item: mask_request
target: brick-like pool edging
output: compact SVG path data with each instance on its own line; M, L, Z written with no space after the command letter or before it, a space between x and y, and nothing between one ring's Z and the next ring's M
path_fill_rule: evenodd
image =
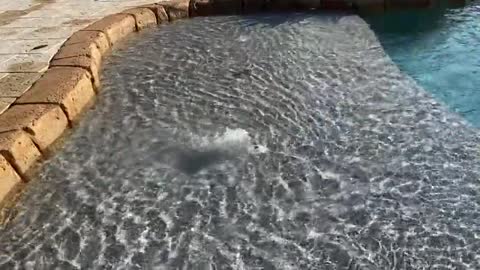
M12 205L18 192L29 181L37 164L49 155L64 133L72 128L86 110L91 107L100 88L99 73L103 58L108 54L112 47L130 34L155 25L189 17L228 14L238 14L271 10L339 9L356 10L365 9L375 11L391 7L430 7L440 3L466 4L464 0L266 0L177 0L132 8L116 14L107 16L75 33L66 41L53 58L47 71L7 111L0 116L0 209ZM4 218L0 212L0 221Z
M73 127L83 113L94 103L95 97L100 88L99 79L99 72L103 58L108 54L112 47L130 34L155 25L182 18L189 17L189 1L182 0L132 8L116 14L107 16L81 30L74 33L63 45L55 55L51 61L48 69L41 78L4 113L0 117L0 207L4 208L15 201L16 195L29 180L37 164L48 156L54 146L66 131Z

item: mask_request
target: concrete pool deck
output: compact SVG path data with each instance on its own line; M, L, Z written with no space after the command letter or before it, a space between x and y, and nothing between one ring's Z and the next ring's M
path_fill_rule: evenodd
M267 9L351 9L352 7L379 10L401 7L430 7L440 0L404 1L397 0L307 1L303 0L261 1L238 0L222 1L201 1L103 0L79 1L69 0L22 0L0 4L0 34L2 45L0 51L0 204L5 204L11 201L28 180L32 170L38 162L49 156L52 148L61 136L77 122L82 113L91 106L100 87L99 75L102 59L112 47L129 34L157 24L191 16L199 16L215 14L236 14ZM465 3L465 1L448 0L449 3Z

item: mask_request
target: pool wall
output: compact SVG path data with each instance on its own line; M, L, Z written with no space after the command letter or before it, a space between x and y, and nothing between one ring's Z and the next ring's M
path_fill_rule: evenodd
M306 10L317 9L321 10L372 11L383 11L396 8L426 8L446 4L466 5L466 0L317 0L177 0L136 7L106 17L73 34L63 45L52 59L48 69L41 78L4 113L0 117L0 210L0 222L7 220L10 212L26 184L31 180L40 162L50 156L63 137L79 120L84 112L93 105L96 95L100 90L100 70L103 58L108 55L111 48L133 33L149 27L188 17L218 15L238 14L276 10Z
M434 8L442 6L462 6L469 3L472 0L275 0L192 0L191 11L191 16L207 16L217 14L238 14L261 11L284 10L303 10L308 9L331 10L345 10L374 12L382 12L391 10L402 9Z

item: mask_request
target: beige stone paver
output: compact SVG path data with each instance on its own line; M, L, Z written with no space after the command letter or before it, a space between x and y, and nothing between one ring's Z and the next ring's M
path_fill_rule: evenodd
M51 55L47 53L43 54L18 54L6 55L13 57L8 60L0 63L0 73L7 73L30 72L43 72L47 69L48 65ZM0 88L0 97L4 96L1 89Z
M0 178L4 181L0 181L0 201L3 201L11 192L17 184L21 182L21 180L20 176L16 173L14 169L3 156L0 155Z
M47 69L49 62L65 40L75 32L89 25L93 22L110 14L120 12L130 7L160 2L160 0L50 0L17 0L13 1L0 1L0 113L2 113L39 78L42 73Z
M35 40L9 40L9 46L4 46L0 47L0 55L11 54L38 54L45 53L54 48L58 49L61 44L63 43L63 39L39 39Z
M34 82L40 78L41 74L39 73L8 73L8 75L0 79L0 89L2 89L2 93L5 97L12 98L17 98L21 96Z
M7 98L3 97L1 98L0 99L0 113L2 113L6 111L9 107L16 99L17 98Z

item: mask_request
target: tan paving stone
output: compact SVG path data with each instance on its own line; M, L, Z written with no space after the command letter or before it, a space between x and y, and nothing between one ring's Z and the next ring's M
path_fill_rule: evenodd
M94 43L96 44L98 49L102 55L103 55L109 51L111 47L107 37L105 34L99 31L77 31L63 44L66 45L71 45L83 43Z
M41 77L41 73L8 73L8 75L0 79L0 97L4 98L7 97L11 97L15 98L19 97L29 89L33 83Z
M54 48L58 49L63 42L63 40L55 39L33 40L23 40L9 40L8 42L0 41L0 50L0 54L19 54L44 53ZM3 43L6 46L1 46Z
M15 28L5 29L0 29L0 36L4 37L4 39L0 41L0 43L4 43L8 42L12 40L26 40L24 41L33 40L44 40L55 39L64 40L70 36L72 32L72 27L50 27L46 28L40 27L34 27L30 28L21 28L13 29Z
M36 144L42 151L47 149L51 145L59 138L68 127L68 119L62 110L59 105L47 104L34 104L32 105L17 105L13 106L3 114L0 117L0 133L16 130L24 130L30 135Z
M17 0L15 1L2 1L2 3L0 5L0 10L24 10L36 5L40 4L35 2L31 0Z
M0 63L0 72L8 72L12 73L21 72L42 72L46 70L48 66L49 61L52 56L48 54L31 54L25 55L15 55L8 60L4 62Z
M37 39L42 38L48 39L52 38L65 40L69 37L76 31L81 29L85 26L73 26L45 27L41 27L25 29L25 32L23 32L21 38L30 39Z
M70 45L66 45L62 46L58 52L54 55L53 60L63 59L68 58L83 56L90 58L99 66L102 60L102 54L96 43L93 42L89 43L79 43Z
M2 40L7 40L14 39L12 40L19 39L19 38L27 29L22 29L4 28L0 28L0 37L2 37Z
M32 26L39 27L58 27L71 19L63 17L57 18L53 17L39 18L23 18L21 17L16 19L10 23L3 25L0 26L0 29L17 28L32 28Z
M95 93L93 87L90 74L85 69L74 67L53 67L48 70L23 96L16 101L16 104L27 104L48 103L59 104L65 112L70 121L76 121L81 113L85 110L92 104L95 97Z
M0 155L0 203L5 202L3 201L8 200L13 193L16 192L16 188L22 181L20 177L15 170L10 164L4 157Z
M129 34L136 31L135 19L132 15L124 14L115 14L106 17L92 24L83 30L90 30L101 31L106 34L112 44L116 44L116 43L124 38Z
M0 55L0 65L5 62L16 56L17 55ZM0 73L0 78L4 77L1 74Z
M164 7L169 17L169 20L172 21L189 17L190 4L190 0L174 0L176 1L171 1L161 2Z
M0 73L0 79L2 79L6 77L12 73Z
M129 14L134 16L136 24L136 28L138 32L139 31L145 28L150 27L157 25L157 21L155 13L150 9L146 8L132 8L134 9L129 9L122 12L122 14Z
M94 18L102 15L92 15L91 7L87 8L79 8L72 5L63 5L57 4L59 5L52 5L47 8L34 11L22 16L24 18L61 18L59 17L68 18Z
M100 64L95 62L92 58L85 56L77 56L73 57L59 59L55 59L50 62L50 67L80 67L85 69L89 71L93 79L93 84L96 91L100 88L100 76L99 72L100 68Z
M0 133L0 154L3 155L16 170L16 171L22 175L26 174L30 168L32 168L34 164L42 158L42 156L40 152L33 142L29 135L23 131L13 131L11 132Z
M157 19L157 23L159 24L168 22L169 20L168 15L166 12L165 8L160 4L154 4L150 5L145 5L144 7L151 9L154 13Z
M8 98L0 97L0 114L1 114L7 110L11 105L12 104L15 102L16 98Z

